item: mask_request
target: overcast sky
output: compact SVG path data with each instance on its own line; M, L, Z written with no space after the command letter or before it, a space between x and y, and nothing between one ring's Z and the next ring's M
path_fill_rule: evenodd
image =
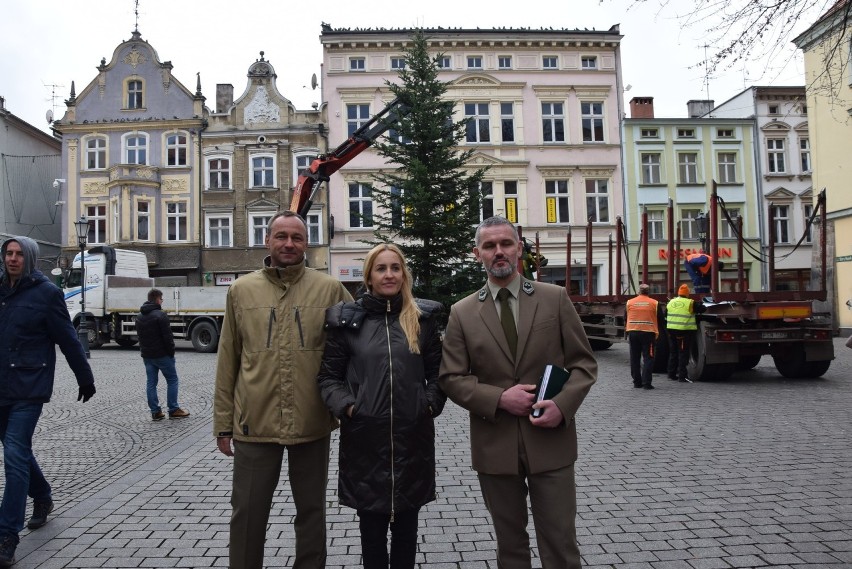
M216 83L231 83L239 95L245 88L247 70L263 50L278 74L277 89L301 110L320 100L320 90L310 90L311 74L321 77L322 48L319 39L322 21L336 28L493 27L569 28L606 30L616 23L621 25L623 82L632 87L625 95L625 103L635 96L653 96L657 117L684 117L688 100L708 98L701 67L692 67L713 50L701 47L710 39L701 27L683 28L671 3L686 11L694 0L650 0L640 5L631 0L522 0L518 2L438 0L419 2L372 0L327 0L295 4L278 0L203 1L171 0L139 0L138 25L141 36L155 48L161 61L172 61L173 75L194 93L198 71L209 108L215 104ZM117 44L129 39L136 23L135 0L0 0L0 95L6 98L6 109L35 126L48 130L45 112L52 109L57 119L62 117L73 79L78 94L95 78L102 57L110 61ZM757 61L716 73L709 83L709 97L719 104L751 85L801 85L804 81L802 58L791 45L792 61L781 70L765 71L773 62ZM811 24L819 14L801 23L801 31Z

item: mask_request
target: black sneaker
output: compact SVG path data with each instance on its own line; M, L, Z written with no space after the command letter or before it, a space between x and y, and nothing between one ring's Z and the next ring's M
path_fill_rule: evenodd
M54 510L54 502L50 500L45 502L34 502L32 516L28 522L27 527L32 530L37 529L45 525L47 522L48 515Z
M18 542L17 536L4 536L0 541L0 567L10 567L15 564L15 553Z
M648 384L643 386L643 388L647 390L655 389L655 387L651 384Z

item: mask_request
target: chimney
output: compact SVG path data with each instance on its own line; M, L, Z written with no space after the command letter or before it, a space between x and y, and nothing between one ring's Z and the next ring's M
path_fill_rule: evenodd
M654 119L654 114L653 97L635 97L630 100L630 108L631 118L636 119Z
M216 89L216 112L219 113L227 112L227 111L233 103L234 86L230 84L217 84Z
M691 100L687 102L689 118L698 118L709 114L714 108L714 100Z
M5 98L2 96L0 96L0 110L5 110Z

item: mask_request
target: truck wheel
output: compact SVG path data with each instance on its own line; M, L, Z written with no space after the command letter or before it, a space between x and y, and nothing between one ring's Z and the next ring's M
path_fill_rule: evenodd
M791 350L786 350L783 355L773 356L774 363L776 368L781 375L788 378L814 378L822 376L830 368L831 360L813 361L806 361L804 348L800 345L796 346L791 346Z
M594 339L590 339L589 342L591 348L595 351L604 350L608 349L612 346L612 342L604 340Z
M203 353L211 353L216 351L219 339L219 335L215 325L210 322L201 322L192 329L191 336L191 341L196 352Z
M687 367L687 376L693 381L704 381L723 380L728 378L733 372L735 368L735 364L706 364L706 348L707 338L705 331L707 328L706 324L702 322L695 334L690 352L690 357Z
M90 349L96 349L101 347L104 343L97 330L93 329L91 323L87 322L86 325L88 337L88 343ZM83 330L78 321L76 328L79 337Z

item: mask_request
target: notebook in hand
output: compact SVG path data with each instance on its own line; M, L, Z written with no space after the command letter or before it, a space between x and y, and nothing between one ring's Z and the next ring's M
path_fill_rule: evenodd
M536 388L536 403L546 399L551 399L560 392L570 376L570 371L555 365L547 364ZM533 409L531 415L537 418L543 414L543 409Z

